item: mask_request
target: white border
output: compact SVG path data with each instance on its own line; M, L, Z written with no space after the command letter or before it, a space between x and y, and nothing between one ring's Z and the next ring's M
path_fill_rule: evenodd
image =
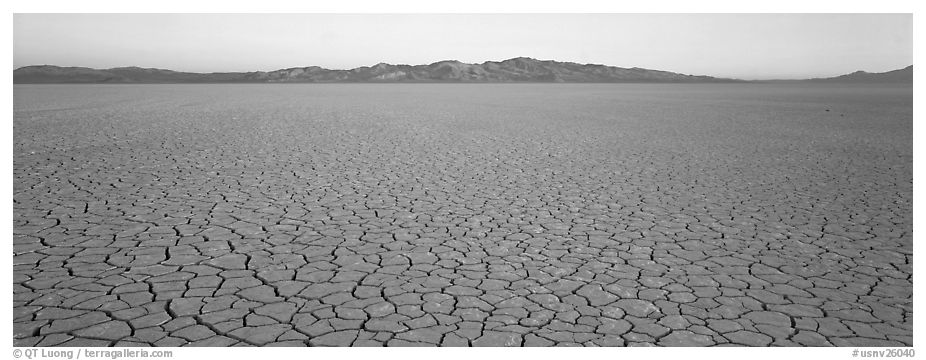
M918 44L919 4L914 1L835 1L779 0L771 2L658 0L625 2L577 0L551 2L480 0L445 1L409 0L400 1L346 0L319 3L283 0L241 1L213 1L165 0L146 2L107 0L83 1L49 0L36 1L14 0L10 5L10 10L2 19L6 48L10 52L3 60L7 65L3 78L8 86L4 87L3 103L6 109L3 148L7 155L2 162L7 175L1 179L5 188L3 199L7 205L1 214L7 242L8 255L0 258L0 266L7 270L1 296L8 305L12 302L12 138L12 13L76 13L163 12L204 13L269 13L292 12L341 13L500 13L726 13L752 12L805 13L914 13L914 60L922 49ZM249 359L272 357L311 359L342 357L389 359L425 358L446 360L509 356L558 359L579 356L600 359L617 359L624 356L652 358L673 358L706 357L722 359L767 359L804 358L851 359L852 348L591 348L492 349L458 348L424 349L400 348L380 349L346 348L172 348L176 359L200 359L218 356L231 359ZM921 179L923 174L917 160L921 154L918 142L921 137L920 116L914 115L914 179ZM914 302L914 348L921 351L920 357L926 356L926 348L919 346L923 324L922 308ZM12 309L7 305L0 321L4 323L2 339L7 351L12 351ZM920 299L919 283L923 281L914 262L914 298ZM922 197L916 185L914 191L914 215ZM914 220L914 235L924 230ZM914 84L922 84L923 78L917 71ZM915 108L922 104L915 95ZM918 85L914 85L914 94L919 94Z
M283 0L244 1L240 0L220 1L165 0L142 2L111 0L72 1L62 0L47 0L39 1L13 0L11 12L171 12L204 13L228 12L241 13L313 12L322 13L573 13L644 13L648 12L669 13L781 12L786 13L854 12L873 13L895 12L910 13L915 9L914 0L844 1L780 0L763 2L723 0L703 0L699 1L679 0L617 1L581 0L559 1L540 1L462 0L454 1L408 0L379 1L369 0L309 1Z

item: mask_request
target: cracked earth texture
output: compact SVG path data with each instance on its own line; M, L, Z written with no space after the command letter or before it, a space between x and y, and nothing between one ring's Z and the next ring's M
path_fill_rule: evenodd
M908 87L860 87L773 85L433 85L196 85L16 86L14 92L14 344L25 346L912 346L912 90Z

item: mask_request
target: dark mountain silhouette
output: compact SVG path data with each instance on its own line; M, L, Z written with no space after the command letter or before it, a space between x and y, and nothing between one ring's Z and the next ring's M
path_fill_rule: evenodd
M913 66L911 65L905 68L881 73L870 73L863 71L857 71L849 74L827 78L817 78L806 80L813 82L848 83L913 83Z
M468 64L453 60L441 61L426 65L395 65L383 63L368 67L361 67L348 70L331 70L315 66L284 69L267 72L201 73L178 72L170 70L124 67L103 70L79 67L62 67L47 65L24 67L14 70L14 83L210 83L333 82L579 82L583 83L600 82L608 83L631 82L734 82L739 80L679 74L671 72L638 68L624 68L593 64L581 64L519 57L498 62L488 61L481 64Z
M383 63L346 70L332 70L315 66L283 69L271 71L212 73L195 73L136 67L123 67L108 69L94 69L82 67L62 67L49 65L27 66L14 70L14 83L260 83L274 83L405 82L524 82L609 83L634 83L657 82L680 83L723 82L744 82L741 80L680 74L672 72L638 68L624 68L594 64L581 64L519 57L501 61L488 61L481 64L468 64L453 60L441 61L426 65L395 65ZM882 73L871 73L860 71L836 77L799 80L774 80L761 82L786 82L797 81L831 83L913 83L913 65L905 68Z

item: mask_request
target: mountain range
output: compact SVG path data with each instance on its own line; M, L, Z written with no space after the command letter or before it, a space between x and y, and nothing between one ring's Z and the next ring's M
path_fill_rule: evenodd
M911 65L905 68L881 73L871 73L863 71L857 71L849 74L828 78L817 78L811 79L808 81L821 82L854 83L913 83L913 66Z
M367 67L360 67L348 70L332 70L314 66L283 69L271 71L204 73L179 72L170 70L132 67L123 67L107 69L95 69L83 67L62 67L50 65L25 66L14 70L14 84L62 83L341 83L356 82L360 83L381 82L554 82L577 83L696 83L742 82L743 80L681 74L672 72L639 68L625 68L594 64L583 64L519 57L501 61L489 61L479 64L468 64L453 60L441 61L425 65L396 65L381 63ZM912 82L912 65L904 69L878 74L858 72L833 78L807 80L833 82Z

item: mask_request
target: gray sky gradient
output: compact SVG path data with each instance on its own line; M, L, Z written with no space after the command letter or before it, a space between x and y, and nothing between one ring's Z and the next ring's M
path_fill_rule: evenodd
M316 14L14 14L14 67L43 64L105 68L124 66L156 67L182 71L205 72L269 70L316 65L333 69L344 69L384 62L396 64L423 64L450 59L471 63L525 56L541 59L656 69L691 74L749 79L796 78L835 76L859 70L885 72L913 64L913 18L911 14L446 14L442 15Z

